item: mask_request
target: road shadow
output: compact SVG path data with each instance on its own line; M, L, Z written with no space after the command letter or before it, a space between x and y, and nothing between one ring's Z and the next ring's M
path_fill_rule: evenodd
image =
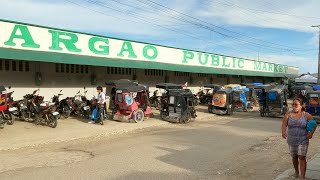
M211 127L206 128L182 130L158 134L156 135L165 141L167 141L166 145L159 146L154 146L154 148L167 152L165 154L156 158L160 161L192 172L198 174L203 177L213 177L224 173L225 169L225 159L232 159L238 152L247 149L255 144L262 143L255 136L249 137L246 135L242 135L231 133L224 133L222 129L215 129Z

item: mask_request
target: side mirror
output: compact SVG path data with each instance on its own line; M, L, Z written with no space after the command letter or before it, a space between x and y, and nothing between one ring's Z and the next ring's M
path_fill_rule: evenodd
M85 85L84 88L85 89L86 89Z
M62 91L63 90L60 90L60 94Z
M8 89L11 89L11 86L9 86Z
M38 89L36 90L34 90L33 93L34 95L40 90Z

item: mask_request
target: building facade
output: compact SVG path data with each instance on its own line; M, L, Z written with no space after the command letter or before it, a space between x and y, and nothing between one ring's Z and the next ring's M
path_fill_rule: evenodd
M65 96L71 96L86 87L90 94L95 94L95 88L98 84L103 86L106 80L121 79L133 79L150 86L152 91L156 83L167 82L182 84L188 83L188 87L195 91L205 84L211 83L222 84L252 82L278 82L285 77L297 77L299 69L295 67L222 55L145 43L134 41L106 37L54 28L4 20L0 20L0 83L7 86L12 86L17 100L25 94L30 93L35 89L40 89L40 93L48 99L62 90Z

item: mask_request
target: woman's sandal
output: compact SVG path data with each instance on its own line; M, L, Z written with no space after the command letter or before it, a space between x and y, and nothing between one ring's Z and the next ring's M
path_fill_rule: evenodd
M298 173L297 175L296 173L290 176L294 179L296 179L300 177Z

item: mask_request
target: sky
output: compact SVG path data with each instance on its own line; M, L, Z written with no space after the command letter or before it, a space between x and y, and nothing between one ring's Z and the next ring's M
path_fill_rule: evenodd
M288 65L299 67L301 73L317 73L318 55L318 29L310 26L315 25L320 25L320 0L314 0L195 0L57 0L53 1L47 0L0 0L0 19L4 19L72 30L119 38L201 51Z

